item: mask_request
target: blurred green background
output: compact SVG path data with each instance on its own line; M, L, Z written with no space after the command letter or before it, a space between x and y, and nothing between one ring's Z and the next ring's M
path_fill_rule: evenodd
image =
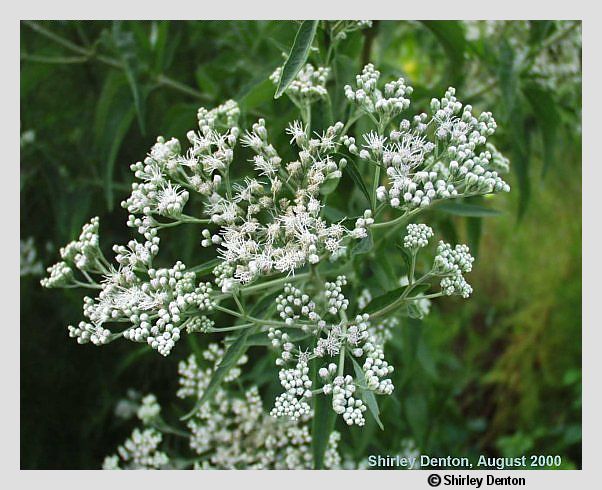
M440 97L449 84L456 87L459 100L494 114L498 123L495 145L510 158L512 192L488 203L501 213L488 217L433 213L429 221L448 241L467 240L478 257L470 281L476 291L469 301L446 299L433 303L429 317L409 323L387 346L395 372L395 399L384 402L382 410L387 432L377 435L374 424L345 432L344 444L355 456L399 453L402 440L412 439L423 454L513 456L524 454L561 454L564 468L581 468L581 25L575 21L462 22L458 21L381 21L348 36L337 54L331 86L339 92L371 60L386 78L404 76L414 86L413 113L426 108L431 97ZM158 134L181 138L196 124L196 108L216 105L231 97L240 102L244 126L263 116L280 144L287 144L282 130L295 113L286 97L273 101L274 86L266 78L282 61L299 26L293 21L22 22L21 38L21 468L97 468L132 429L115 415L115 407L131 387L142 393L153 391L167 407L175 400L177 362L195 347L182 341L167 360L146 348L120 341L101 348L78 345L67 337L65 326L81 319L81 292L43 291L39 284L42 269L56 261L58 247L76 237L82 224L91 216L100 215L102 247L127 241L126 213L118 203L130 193L130 164L143 158ZM179 229L176 240L162 239L162 256L198 264L200 228Z

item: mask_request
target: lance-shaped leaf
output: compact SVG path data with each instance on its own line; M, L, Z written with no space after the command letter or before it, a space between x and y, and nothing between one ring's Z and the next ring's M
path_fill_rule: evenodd
M238 332L234 340L227 348L224 356L219 365L213 374L208 386L203 394L198 400L193 409L182 417L181 420L185 420L192 417L204 403L210 401L228 373L237 363L240 358L244 355L250 346L248 339L259 330L260 326L258 325L244 329ZM263 312L273 304L275 295L271 293L263 297L251 311L252 316Z
M374 394L372 390L366 389L360 389L362 398L365 402L371 414L374 418L381 430L384 430L384 427L379 417L380 411ZM366 386L366 382L364 373L362 368L353 357L350 356L355 371L356 377L361 385Z
M304 64L307 60L312 43L315 36L319 21L317 20L307 20L302 22L296 35L291 49L282 69L280 78L274 98L279 98L284 92L293 80Z

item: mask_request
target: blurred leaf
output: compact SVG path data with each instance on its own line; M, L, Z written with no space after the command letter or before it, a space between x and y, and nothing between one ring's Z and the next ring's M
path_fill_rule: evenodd
M453 215L469 217L483 217L496 216L502 214L501 211L480 205L467 203L460 201L449 200L435 206L435 209Z
M499 48L498 75L498 79L504 100L504 116L506 120L509 120L514 108L519 89L518 73L515 64L515 53L508 41L503 39Z
M371 231L367 231L367 236L359 240L353 247L351 251L351 255L353 256L367 253L371 251L374 245L374 243Z
M362 313L366 313L371 314L388 306L396 301L403 293L408 286L402 286L402 287L395 289L373 299L364 309ZM428 290L432 286L429 284L421 284L413 288L412 293L414 295L420 294Z
M437 20L421 21L436 37L444 48L449 59L449 65L453 73L454 83L457 83L458 79L463 75L462 69L465 59L465 53L467 46L464 29L461 21L452 20L441 21Z
M200 91L208 95L213 99L215 99L219 93L220 86L219 86L218 82L211 77L212 71L204 65L201 65L196 69L195 74L197 85Z
M196 273L199 277L212 272L215 267L221 263L220 259L216 258L194 267L187 269L187 272L192 272Z
M347 218L347 214L336 208L330 205L325 205L323 208L324 217L331 221L339 221L343 220Z
M210 401L228 373L236 364L242 355L244 355L250 346L248 342L249 337L257 332L260 326L256 324L255 326L241 330L234 336L234 341L228 346L220 364L212 375L210 382L202 396L197 402L192 410L180 418L184 420L191 418L205 402ZM257 315L262 313L270 307L274 302L275 294L270 293L263 296L250 311L251 316Z
M433 359L431 351L426 341L424 336L420 336L420 337L416 354L416 357L422 367L426 373L434 379L437 379L438 375L435 362Z
M182 417L181 420L186 420L194 416L201 406L212 399L216 391L219 387L226 376L239 360L248 348L247 341L248 337L257 330L260 326L255 326L241 330L237 335L234 342L228 346L223 358L215 371L212 375L209 383L203 394L196 403L193 409Z
M282 69L282 71L274 98L279 98L294 79L307 60L312 43L315 36L319 21L317 20L307 20L302 22L296 35L291 49Z
M130 88L141 133L145 135L145 101L147 94L147 89L141 86L139 58L138 53L136 53L134 38L131 32L126 32L122 30L122 24L119 20L112 23L111 37L112 44L122 64L127 81Z
M114 205L113 192L113 184L114 168L118 152L135 116L135 112L127 94L127 85L122 75L117 72L112 72L106 79L97 104L94 127L95 147L104 162L104 188L108 209L112 210Z
M553 21L547 20L530 20L529 44L537 46L550 34L551 29L553 26Z
M336 190L341 179L339 178L328 178L320 187L320 194L326 196L330 194Z
M364 181L354 160L349 159L345 168L348 172L356 185L361 191L366 198L367 202L371 204L370 194Z
M242 92L236 99L240 101L239 103L242 110L246 111L250 111L271 100L273 91L273 82L267 78L264 78Z
M428 405L424 395L421 393L410 393L405 397L403 402L406 416L409 426L415 437L419 447L424 447L426 433L428 428L429 414Z
M536 83L530 83L522 87L523 92L532 107L532 113L535 118L542 133L544 161L542 172L544 176L550 167L555 163L555 159L557 139L557 132L560 122L560 115L557 109L557 104L551 91Z
M361 389L361 395L363 400L365 401L369 411L374 418L381 430L384 430L384 427L380 419L380 411L374 394L371 390L367 389ZM349 356L352 362L356 376L359 381L361 385L365 386L366 384L365 376L362 368L356 361L352 356Z
M480 241L482 230L482 218L478 217L479 218L467 218L466 221L467 236L468 242L472 255L476 258L478 258Z

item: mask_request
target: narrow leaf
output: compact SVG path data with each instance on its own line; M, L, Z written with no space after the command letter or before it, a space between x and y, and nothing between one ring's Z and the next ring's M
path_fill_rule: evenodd
M218 259L213 259L209 261L194 267L187 270L187 272L193 272L200 276L204 275L212 271L215 267L222 262Z
M382 431L384 428L379 416L380 412L374 393L370 390L366 389L362 389L361 392L362 399L366 402L368 409ZM353 357L349 356L352 361L354 369L356 376L361 384L365 386L366 384L365 376L362 368Z
M501 211L484 206L475 204L471 204L459 201L450 200L442 203L436 206L436 209L452 215L468 217L485 217L494 216L502 214Z
M369 230L367 236L358 241L353 247L351 251L351 255L353 256L367 253L371 251L374 245L372 234Z
M352 160L347 160L347 164L346 168L354 182L364 195L369 203L371 202L370 194L366 185L360 173L356 163Z
M291 49L282 69L281 75L274 98L279 98L284 92L293 80L308 58L309 52L315 36L319 21L317 20L308 20L303 21L296 35Z
M317 396L313 397L313 404L314 414L312 424L312 452L314 465L314 469L324 469L324 455L329 441L330 435L335 427L336 415L332 408L332 396ZM314 375L314 383L318 382L316 368Z
M247 340L250 334L255 332L260 326L256 326L247 329L241 330L236 337L235 341L228 347L222 360L213 374L209 383L202 396L201 396L192 410L180 419L185 420L193 416L204 403L210 401L226 376L235 365L248 348L247 344Z
M552 92L535 83L532 83L522 87L522 90L533 109L532 113L536 120L542 135L544 161L543 163L542 174L545 175L550 167L555 163L555 159L557 138L557 132L560 122L560 115L557 109L557 105Z
M96 108L94 126L94 148L100 158L104 163L103 173L105 197L108 209L111 210L113 206L113 179L115 162L122 143L133 121L135 114L129 98L127 83L122 74L113 72L106 77Z
M231 369L246 352L250 346L248 340L251 335L255 334L261 326L257 325L238 332L233 342L229 345L223 358L216 370L213 374L208 386L191 411L181 417L181 421L191 418L205 402L210 401L226 376ZM262 313L272 305L275 295L274 293L270 293L262 298L250 312L252 317Z

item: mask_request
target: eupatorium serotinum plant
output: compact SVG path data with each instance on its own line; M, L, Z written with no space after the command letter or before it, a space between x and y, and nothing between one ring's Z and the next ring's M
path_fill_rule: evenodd
M305 64L283 91L297 107L299 116L286 127L291 149L277 148L271 143L269 122L259 118L250 128L239 127L240 107L232 99L215 108L198 110L198 127L187 134L187 143L159 136L144 160L131 165L134 179L130 196L121 203L136 238L123 245L113 245L113 261L100 248L98 217L90 219L77 239L61 249L61 261L49 268L42 285L51 288L87 288L93 293L83 299L83 321L67 330L78 343L100 345L122 340L145 344L167 357L184 335L221 334L221 343L209 343L201 360L193 356L180 364L180 397L193 399L182 430L166 424L155 396L143 397L137 412L143 424L103 465L107 468L283 468L340 467L339 436L328 423L322 428L311 418L320 416L320 423L339 417L347 425L363 426L371 416L381 425L378 400L395 392L385 348L404 316L424 316L433 297L457 295L467 299L473 291L466 278L474 263L467 245L436 242L434 229L419 221L420 213L441 201L510 191L500 174L508 169L508 162L488 140L497 128L491 112L473 113L473 108L460 102L451 86L440 99L432 99L429 112L411 114L412 89L402 78L383 82L377 69L369 63L343 91L348 103L348 118L318 129L312 125L312 107L329 99L330 67ZM362 286L352 262L367 259L376 239L388 243L388 253L406 268L398 288L380 295ZM214 258L198 265L176 262L170 267L156 267L163 229L178 226L197 227L200 246L211 250ZM273 376L282 389L275 399L263 401L256 386L241 383L250 346L263 346L275 361ZM325 203L331 193L350 192L339 183L347 171L366 199L366 209L358 216L333 217ZM164 432L185 436L195 457L184 461L160 449ZM357 135L358 121L364 117L368 130ZM277 85L283 77L280 68L271 77ZM315 445L316 430L327 430ZM186 210L194 200L200 212Z

